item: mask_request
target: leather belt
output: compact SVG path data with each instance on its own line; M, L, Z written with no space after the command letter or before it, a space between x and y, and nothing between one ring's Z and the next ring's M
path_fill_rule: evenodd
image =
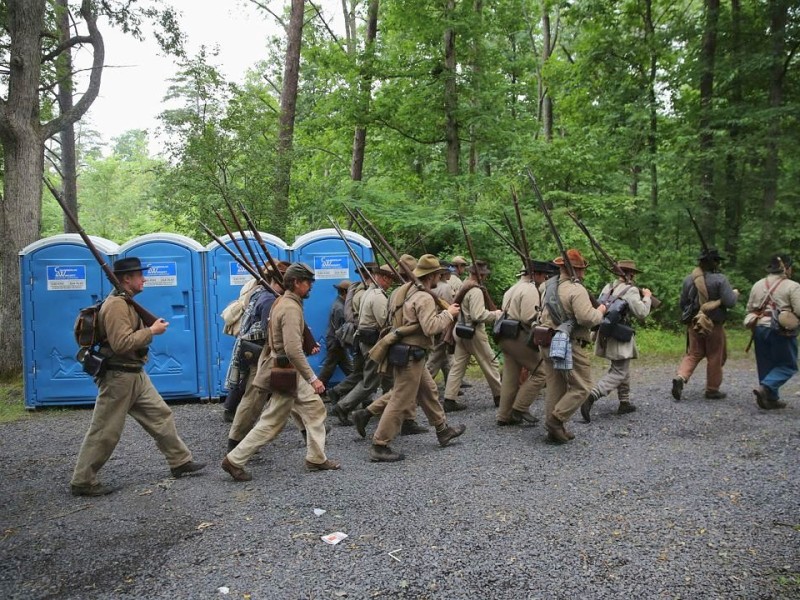
M117 371L129 373L141 373L143 367L133 367L121 365L113 365L109 364L104 368L108 371Z

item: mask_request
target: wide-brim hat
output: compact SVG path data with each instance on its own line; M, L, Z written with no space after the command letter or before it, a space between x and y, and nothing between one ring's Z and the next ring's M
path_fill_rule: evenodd
M635 262L632 260L619 260L616 264L617 267L625 271L636 273L642 273L642 271L636 268Z
M128 257L114 261L113 266L113 272L117 275L136 272L142 272L147 271L150 267L150 265L143 265L138 257Z
M551 261L529 260L526 267L521 270L517 275L518 277L524 275L531 275L535 273L541 273L551 275L557 274L560 268Z
M377 268L374 272L374 274L382 275L390 278L394 280L398 280L398 277L390 266L389 264L384 264Z
M706 251L702 251L698 257L698 261L725 261L724 257L722 256L716 248L710 248Z
M416 277L423 277L430 274L447 270L448 269L442 267L437 257L431 254L425 254L418 260L417 265L413 272Z
M569 249L566 253L571 265L575 268L586 268L590 265L585 260L581 253L576 249ZM562 256L558 256L551 262L560 267L565 264Z
M400 262L406 265L409 269L413 271L417 266L418 262L416 258L408 254L404 254L400 256ZM399 263L397 266L398 272L403 270Z
M468 261L463 257L459 255L455 256L454 256L450 262L453 266L468 266Z
M351 281L347 279L345 279L340 281L332 286L338 290L342 291L346 291L350 286L351 285Z
M770 263L766 266L766 271L771 274L779 274L784 273L786 269L792 266L792 262L790 256L783 254L771 256Z
M379 266L377 262L372 261L368 261L361 266L357 267L356 271L365 273L366 272L373 272L378 269Z

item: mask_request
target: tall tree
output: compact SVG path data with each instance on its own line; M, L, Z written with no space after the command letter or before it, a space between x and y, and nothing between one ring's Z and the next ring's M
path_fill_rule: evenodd
M46 0L8 0L9 71L7 98L0 98L0 139L3 147L4 169L2 206L0 210L0 237L5 241L0 247L0 333L0 375L18 370L21 365L21 338L18 251L38 238L41 208L44 142L68 124L76 122L89 108L99 92L104 55L103 39L96 25L97 13L95 5L89 0L83 0L80 11L88 31L88 35L72 37L61 43L51 44L45 34ZM93 50L92 68L87 89L72 109L44 123L40 119L40 92L42 65L54 61L65 49L87 43Z
M61 193L63 201L73 215L78 216L77 179L77 165L75 131L75 124L66 122L60 133L60 172L62 183ZM58 84L57 82L59 112L63 114L71 111L73 107L73 84L72 77L73 69L71 48L67 47L60 55L57 66ZM56 16L60 42L63 43L70 39L70 14L68 0L57 0L57 7ZM76 233L77 229L65 214L63 220L65 233Z
M365 154L367 130L367 123L370 105L374 65L375 41L377 34L377 29L379 6L379 0L369 0L366 26L364 51L361 61L361 75L359 81L357 117L357 122L354 135L351 165L351 180L356 181L361 181L363 176L363 167Z

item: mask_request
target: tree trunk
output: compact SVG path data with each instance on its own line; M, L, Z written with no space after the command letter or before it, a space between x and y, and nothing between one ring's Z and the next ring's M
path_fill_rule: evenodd
M553 111L552 100L544 81L544 74L545 66L551 55L552 51L551 29L550 25L549 8L547 2L543 2L541 23L542 31L542 38L541 75L538 80L542 122L544 137L547 142L551 142L553 135Z
M477 167L479 159L478 129L474 121L476 115L483 114L483 106L481 96L482 56L483 52L482 37L483 33L482 14L483 0L473 0L473 11L480 26L472 28L475 33L472 43L471 69L473 82L471 103L472 113L471 122L469 126L469 138L468 171L473 176L477 171Z
M460 151L459 128L457 115L458 101L457 91L455 43L456 33L454 28L448 26L443 35L444 55L444 108L446 122L445 126L446 156L447 172L451 175L459 175L459 164ZM445 14L448 20L454 18L455 6L455 0L447 0Z
M785 72L785 43L788 8L787 3L783 0L769 0L770 22L771 57L769 87L769 104L772 115L767 144L764 172L764 182L763 207L765 214L769 214L774 208L777 200L779 169L779 143L781 132L781 119L778 114L783 102L783 84ZM769 234L771 230L768 219L764 219L764 234Z
M739 66L743 64L744 58L741 34L742 13L740 0L731 0L731 40L734 69L732 77L730 104L735 112L733 120L729 128L729 141L725 159L725 254L730 265L736 266L743 207L742 183L740 173L740 162L736 157L736 151L740 135L740 123L743 100L743 83Z
M658 212L658 181L657 158L658 149L657 126L657 101L656 86L657 64L657 51L655 39L655 30L652 12L652 0L645 0L645 27L648 51L649 52L648 93L649 126L647 138L648 155L651 184L650 191L651 213L654 218L654 224L657 224Z
M277 153L277 166L272 223L278 235L285 235L289 219L289 201L293 143L293 136L298 88L300 55L304 20L304 0L292 0L290 18L287 34L287 46L284 69Z
M351 181L361 181L363 176L363 167L365 152L367 130L366 125L370 108L373 73L374 42L376 38L379 6L379 0L370 0L368 9L367 28L365 34L365 50L362 64L359 95L359 108L357 116L359 122L355 128L351 166Z
M702 192L701 203L704 210L701 217L706 239L709 244L714 244L716 235L716 217L718 213L718 203L714 194L714 167L712 122L713 108L713 93L718 20L719 16L719 0L705 0L705 22L700 55L701 70L699 90L700 94L699 144L700 148L700 176Z
M75 131L74 123L69 123L60 131L60 152L62 187L62 200L75 217L79 219L77 193L77 169ZM70 47L59 56L58 65L59 80L58 87L58 97L59 109L61 114L67 113L73 109L72 57ZM70 16L68 4L68 0L58 0L58 18L59 40L65 43L70 37ZM77 233L77 229L65 215L64 220L64 233Z

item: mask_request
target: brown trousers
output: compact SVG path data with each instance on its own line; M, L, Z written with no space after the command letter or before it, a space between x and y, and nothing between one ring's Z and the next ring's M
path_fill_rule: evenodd
M529 379L521 386L519 382L520 372L524 366L532 375L537 371L537 367L541 370L541 359L540 354L527 346L526 341L527 335L521 333L515 340L504 339L500 341L499 346L503 352L504 360L501 384L500 403L496 416L497 421L506 422L510 419L512 408L519 410L518 406L530 399L529 403L522 410L526 412L536 397L529 388L523 397L521 393L531 379ZM534 394L538 394L538 389Z
M687 382L704 357L707 361L706 376L706 391L718 391L721 385L723 377L723 367L727 359L726 336L723 323L715 323L711 332L705 336L698 335L691 327L687 327L688 337L688 349L678 368L677 374Z

